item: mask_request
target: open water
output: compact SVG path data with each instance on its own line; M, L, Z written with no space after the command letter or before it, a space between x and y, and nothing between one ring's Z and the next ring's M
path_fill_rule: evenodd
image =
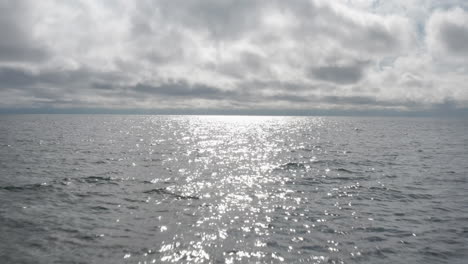
M2 115L0 119L0 263L438 263L467 263L468 255L468 121L459 119L296 117L195 116L34 115Z

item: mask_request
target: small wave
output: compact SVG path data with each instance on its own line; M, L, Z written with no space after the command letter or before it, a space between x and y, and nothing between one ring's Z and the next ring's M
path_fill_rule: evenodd
M18 186L0 186L0 190L3 190L15 192L19 192L29 190L36 190L44 188L52 188L52 186L44 183L40 184L29 184Z
M118 185L117 184L116 182L118 179L110 177L94 176L89 176L87 177L75 179L80 182L93 183L101 183L99 184L106 183Z
M109 208L102 206L93 206L89 208L96 211L108 211L109 209Z
M383 237L379 236L369 236L371 237L367 237L366 240L370 242L381 242L387 240Z
M302 147L296 149L299 151L307 152L311 152L314 150L312 148Z
M352 180L356 180L356 178L350 177L337 176L335 177L328 177L332 180L348 181Z
M411 193L413 194L407 194L408 197L412 199L432 199L433 197L432 195L428 194L415 194Z
M197 200L200 199L199 197L195 196L186 195L182 195L171 192L164 188L159 188L155 189L151 189L143 192L144 193L154 193L163 195L167 195L175 197L176 199L180 199L185 200L193 199Z
M338 168L337 171L339 172L343 172L351 174L354 174L358 172L356 172L348 169L342 168Z
M292 162L288 162L288 163L283 164L279 166L279 168L288 170L295 169L307 169L308 165L307 165L303 163Z
M109 163L105 160L99 160L95 161L91 162L91 163L96 164L105 164Z

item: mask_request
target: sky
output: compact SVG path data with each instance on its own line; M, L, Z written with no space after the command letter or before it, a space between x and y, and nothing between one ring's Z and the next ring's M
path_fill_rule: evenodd
M91 112L95 111L186 113L263 113L267 114L314 113L468 113L468 0L337 0L333 1L311 0L139 0L0 0L0 111L76 111Z

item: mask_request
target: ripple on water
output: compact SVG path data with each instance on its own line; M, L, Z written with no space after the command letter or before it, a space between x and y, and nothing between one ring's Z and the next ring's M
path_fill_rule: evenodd
M463 263L468 232L464 225L466 221L466 181L460 180L466 170L464 159L451 154L456 147L458 155L467 156L467 146L453 142L467 142L465 133L443 134L440 129L449 125L453 131L466 131L466 126L455 123L441 123L434 127L429 120L390 120L349 118L146 116L107 116L41 117L40 122L27 116L5 121L8 125L0 127L0 153L2 177L0 181L0 236L10 241L0 244L0 250L8 263L94 262L115 263L369 263Z

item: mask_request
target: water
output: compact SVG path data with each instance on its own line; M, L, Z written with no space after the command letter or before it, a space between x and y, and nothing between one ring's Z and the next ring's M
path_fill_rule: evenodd
M0 263L449 263L466 263L468 240L468 200L467 196L468 148L468 121L462 120L422 119L300 117L141 116L26 115L22 116L0 116Z

